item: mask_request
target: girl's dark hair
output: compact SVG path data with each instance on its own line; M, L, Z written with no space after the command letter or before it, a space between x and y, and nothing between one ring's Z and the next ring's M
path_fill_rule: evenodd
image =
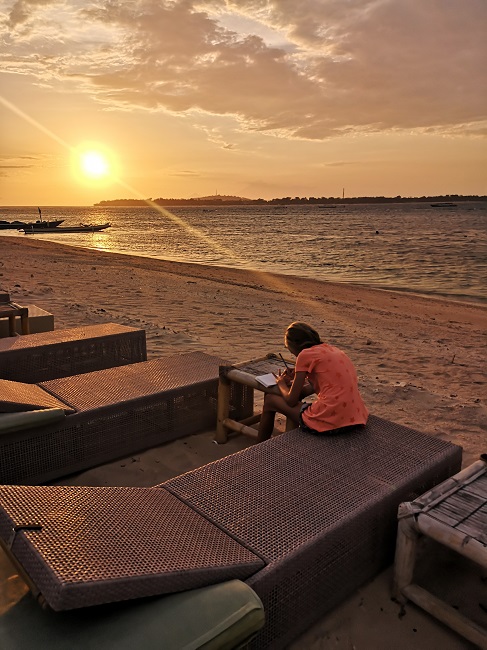
M290 343L299 351L322 343L319 335L316 330L306 323L297 321L289 325L285 333L284 342L287 348Z

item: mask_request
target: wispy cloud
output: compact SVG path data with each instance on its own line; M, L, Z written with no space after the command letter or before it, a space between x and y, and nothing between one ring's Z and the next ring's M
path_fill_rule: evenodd
M246 0L136 0L129 2L67 0L55 2L47 0L4 1L4 47L0 60L0 68L15 74L29 74L54 87L60 82L94 95L105 107L186 113L197 110L233 118L235 130L263 132L286 138L323 139L337 135L394 131L414 131L485 136L487 126L487 48L485 42L486 0L330 0L272 1ZM233 144L214 135L221 147L232 148ZM251 22L262 27L250 34Z
M32 165L6 165L0 164L0 169L18 169L31 168L34 166Z
M35 161L38 160L38 157L29 155L18 155L20 156L15 156L15 160L31 160ZM1 161L7 161L11 162L12 158L11 156L5 156L0 154L0 166L2 163Z
M197 172L189 170L179 170L181 171L166 172L166 175L170 176L191 177L197 177L201 175Z
M327 167L338 167L353 166L363 164L363 163L356 161L330 161L332 162L323 163L322 166Z

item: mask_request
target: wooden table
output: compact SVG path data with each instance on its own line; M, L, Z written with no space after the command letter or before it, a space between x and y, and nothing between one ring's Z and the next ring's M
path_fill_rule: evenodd
M248 425L253 424L260 421L260 414L254 415L239 422L229 418L231 391L232 382L245 385L262 392L280 394L279 390L276 385L267 388L256 380L257 376L285 370L285 362L274 353L270 353L266 356L230 366L220 366L220 372L218 396L217 423L215 441L219 443L226 443L230 431L236 432L256 438L257 434L256 430ZM291 424L287 421L286 428L293 428L297 425ZM294 367L294 362L286 359L287 364Z
M23 307L13 302L0 302L0 318L9 318L9 336L16 336L15 318L20 316L21 322L21 330L22 334L29 334L29 324L28 309L27 307Z
M415 500L400 505L398 514L399 522L394 570L393 596L401 603L411 601L440 620L480 648L487 649L487 630L469 619L443 601L413 582L413 575L419 540L422 535L428 537L477 563L482 567L487 568L487 454L483 454L480 460L476 462Z

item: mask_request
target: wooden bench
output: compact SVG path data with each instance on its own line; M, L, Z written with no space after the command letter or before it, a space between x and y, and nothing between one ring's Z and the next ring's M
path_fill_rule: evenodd
M268 393L281 394L276 385L267 386L260 382L257 378L264 375L275 374L286 369L286 364L294 367L294 362L280 358L275 353L269 353L265 356L229 366L221 366L220 373L218 395L218 412L215 441L220 444L226 443L231 432L240 433L256 439L257 431L249 426L260 421L261 414L256 414L242 420L238 421L230 417L230 399L235 386L240 385L245 386L250 390L252 395L257 391ZM287 418L286 423L286 431L294 428L295 424Z
M27 307L23 307L13 302L0 302L0 319L8 318L8 327L9 337L17 337L16 318L20 318L21 330L21 334L24 335L29 334L29 311Z
M395 563L393 596L399 601L405 603L410 600L479 647L487 650L487 628L482 627L415 582L413 578L420 538L429 538L487 569L487 454L484 460L478 461L434 488L414 501L400 504L398 516L399 521Z
M28 311L29 334L41 333L54 330L54 315L33 304L22 304ZM9 331L9 323L4 320L0 320L0 338L10 336ZM16 334L22 334L22 324L20 320L16 318L15 327Z

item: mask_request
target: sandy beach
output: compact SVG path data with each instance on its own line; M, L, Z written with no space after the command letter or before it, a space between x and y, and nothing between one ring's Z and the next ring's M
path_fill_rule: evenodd
M487 398L485 365L487 310L485 306L356 285L323 282L250 271L164 261L77 248L21 237L4 237L0 239L0 287L10 293L11 299L21 304L33 304L55 315L55 329L106 322L113 322L146 329L149 358L199 350L239 362L271 352L285 352L282 339L285 328L293 320L306 320L319 331L323 339L345 350L357 367L363 396L370 412L463 446L463 467L472 464L487 447ZM362 589L295 644L292 648L358 648L468 648L472 646L409 604L405 616L389 597L390 569ZM57 482L93 485L150 485L251 444L242 435L221 446L213 444L211 432L169 444L165 454L153 450ZM487 607L485 585L474 571L469 591ZM0 605L22 589L6 568L10 592L0 600ZM459 566L449 558L444 559L447 566Z

